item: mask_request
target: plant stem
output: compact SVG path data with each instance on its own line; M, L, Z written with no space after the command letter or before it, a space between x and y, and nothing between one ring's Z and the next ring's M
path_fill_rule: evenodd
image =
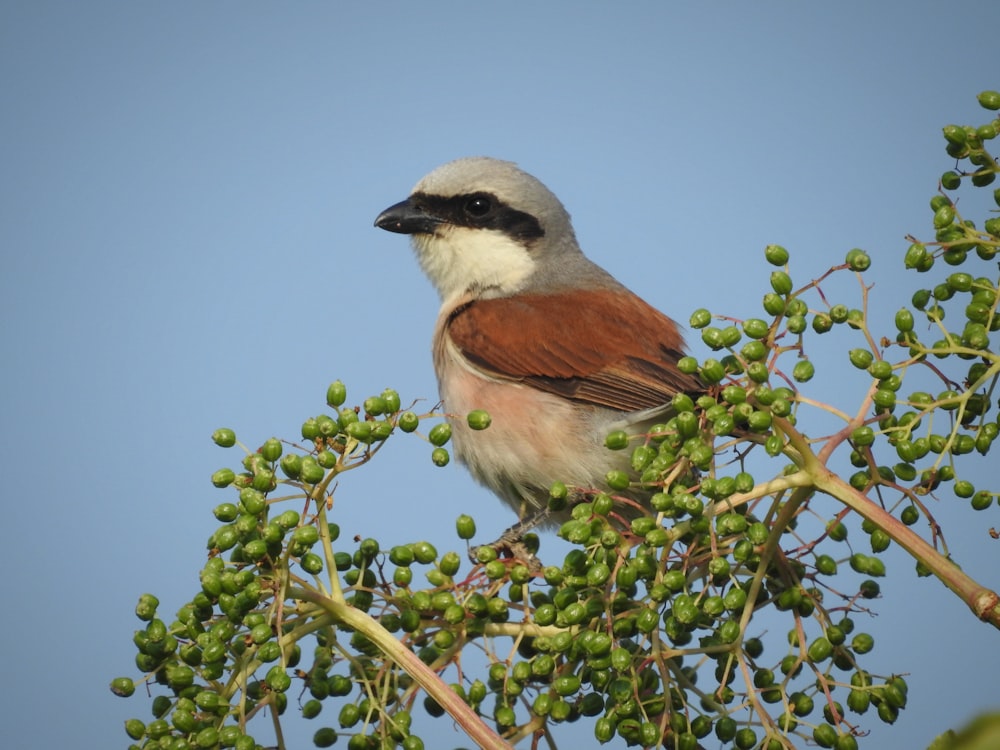
M1000 629L1000 595L979 583L966 574L953 562L943 555L911 529L834 473L813 453L805 437L784 419L774 419L799 453L796 463L809 475L816 489L838 500L861 516L877 525L917 560L924 565L948 588L962 599L978 618Z
M336 622L347 626L361 633L377 646L384 656L401 667L454 719L477 745L485 750L511 750L511 746L485 724L473 710L441 680L439 676L376 621L368 615L344 602L338 602L315 591L296 587L288 590L287 594L292 598L310 602L321 608Z

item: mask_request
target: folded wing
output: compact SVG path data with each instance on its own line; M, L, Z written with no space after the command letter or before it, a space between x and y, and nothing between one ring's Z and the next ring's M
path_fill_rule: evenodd
M644 410L664 404L678 392L699 391L698 380L677 370L677 362L683 355L683 339L673 321L628 291L580 290L567 293L475 300L457 308L448 318L445 333L468 360L495 377L519 381L572 400L629 412Z

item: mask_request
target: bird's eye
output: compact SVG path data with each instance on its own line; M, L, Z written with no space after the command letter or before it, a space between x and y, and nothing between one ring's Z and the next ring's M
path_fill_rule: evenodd
M481 196L476 196L469 199L464 205L464 209L467 214L473 217L483 217L491 210L492 204L488 198Z

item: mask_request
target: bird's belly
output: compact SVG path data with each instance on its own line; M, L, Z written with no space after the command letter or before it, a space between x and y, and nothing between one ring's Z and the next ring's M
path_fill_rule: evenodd
M491 489L520 513L546 504L550 487L557 481L580 488L602 488L607 470L627 467L627 452L612 452L604 446L604 436L624 416L619 412L578 404L521 384L486 379L454 364L453 370L441 379L442 397L453 428L453 448L458 458L467 465L475 478ZM493 422L487 430L475 431L467 425L466 414L475 409L485 409Z

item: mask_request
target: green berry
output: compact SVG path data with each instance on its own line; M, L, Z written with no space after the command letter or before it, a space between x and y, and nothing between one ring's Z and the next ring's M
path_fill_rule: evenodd
M450 455L447 449L440 447L433 448L431 455L431 459L434 464L439 467L445 467L450 461Z
M211 479L212 484L216 487L221 488L228 486L235 480L235 474L232 469L225 468L217 471L212 474Z
M467 540L473 538L476 532L476 527L474 519L470 516L463 514L456 519L456 530L460 539Z
M283 473L290 479L298 479L301 474L302 462L302 457L296 454L287 454L282 457L279 465Z
M868 367L868 371L872 376L874 378L881 381L885 381L892 377L893 373L893 367L891 363L884 360L876 360Z
M471 429L479 431L486 429L491 425L491 416L484 410L472 410L467 416L467 423Z
M980 105L984 108L990 110L1000 110L1000 92L990 90L986 90L977 95L977 99Z
M410 433L417 429L419 425L419 418L413 411L404 411L399 415L397 424L402 431L406 433Z
M854 444L860 447L870 446L874 443L875 437L875 431L869 426L862 426L855 429L851 435L851 439Z
M725 346L721 330L713 326L705 328L702 332L702 341L713 350L717 350L722 348Z
M623 430L618 430L608 434L605 438L604 445L611 450L621 450L627 447L629 442L629 434Z
M378 416L387 412L387 405L384 400L379 396L373 396L365 399L362 404L362 408L367 415Z
M450 577L455 575L458 571L460 567L460 557L455 551L449 551L442 556L439 562L439 568L442 574Z
M311 456L306 456L301 459L300 470L300 479L307 484L315 484L321 481L325 475L325 469Z
M973 509L978 511L985 510L990 507L994 498L994 494L986 490L981 490L972 495L971 505Z
M608 485L611 489L621 491L627 489L630 483L630 479L628 473L620 470L611 470L605 475L605 479Z
M688 355L678 360L677 366L680 371L685 374L693 374L697 372L699 367L697 359L695 357Z
M950 205L945 205L935 211L933 222L935 229L942 229L951 225L955 219L955 209Z
M238 507L233 503L223 503L213 508L213 514L217 520L227 523L236 520L239 513Z
M338 422L329 415L325 414L316 417L315 421L317 429L317 437L334 437L340 429ZM306 425L303 425L303 433L305 434Z
M426 541L422 541L414 544L412 548L415 560L422 564L428 564L437 559L438 554L436 548L430 543Z
M700 369L699 375L702 380L709 384L714 384L720 382L725 376L725 369L720 361L713 359L706 359Z
M120 697L129 697L134 693L135 689L134 683L132 679L127 677L118 677L113 679L110 686L113 693Z
M258 453L266 460L270 462L274 462L280 458L282 454L282 446L280 441L276 438L270 438L258 449Z
M769 326L764 320L755 318L744 320L743 325L744 333L752 339L762 339L769 333Z
M338 380L330 384L327 391L326 398L327 404L333 408L339 408L346 400L346 387L342 381Z
M790 333L796 334L800 334L806 329L806 319L801 315L792 315L787 318L787 328Z
M310 418L304 422L301 428L301 434L304 440L314 440L321 435L318 420L315 418Z
M772 288L776 294L784 296L791 292L793 285L791 278L785 271L775 271L770 274L770 281Z
M743 728L736 732L734 743L735 747L741 750L750 750L757 745L757 736L755 731L750 728Z
M957 272L948 276L946 280L947 285L951 290L959 292L968 292L972 288L973 282L973 278L970 274L962 272Z
M443 422L434 426L430 431L428 435L428 439L431 444L439 447L444 445L451 439L452 433L451 423Z
M872 354L869 350L858 348L856 348L849 351L849 358L853 366L859 369L865 369L870 366L874 358Z
M820 662L828 658L832 653L832 645L826 637L819 637L811 643L808 648L807 653L811 661L816 662Z
M339 429L342 430L346 429L349 425L358 423L360 420L358 413L355 409L349 408L341 408L338 413L337 424Z
M392 414L398 411L400 407L400 398L398 393L394 389L387 388L382 392L381 397L385 403L386 413Z
M850 269L857 272L867 271L870 266L871 262L870 256L863 250L856 248L849 251L846 256L846 262Z
M914 322L914 318L911 311L904 307L897 312L895 316L895 324L897 329L902 332L908 332L913 330Z
M800 360L794 367L792 373L793 379L799 382L807 382L815 375L815 366L808 360Z
M775 316L783 314L785 310L785 301L782 296L772 292L765 295L762 303L765 310L769 314Z
M221 428L214 431L212 435L212 439L218 446L226 448L234 445L236 441L236 436L233 430L226 428Z
M789 253L785 248L779 245L772 244L766 246L764 251L766 260L771 264L777 266L785 265L789 259Z
M572 695L579 691L581 686L581 680L575 673L557 678L553 683L553 690L559 695L564 697Z
M709 310L701 308L694 311L691 315L689 321L690 326L695 329L700 329L705 327L711 322L712 316Z

